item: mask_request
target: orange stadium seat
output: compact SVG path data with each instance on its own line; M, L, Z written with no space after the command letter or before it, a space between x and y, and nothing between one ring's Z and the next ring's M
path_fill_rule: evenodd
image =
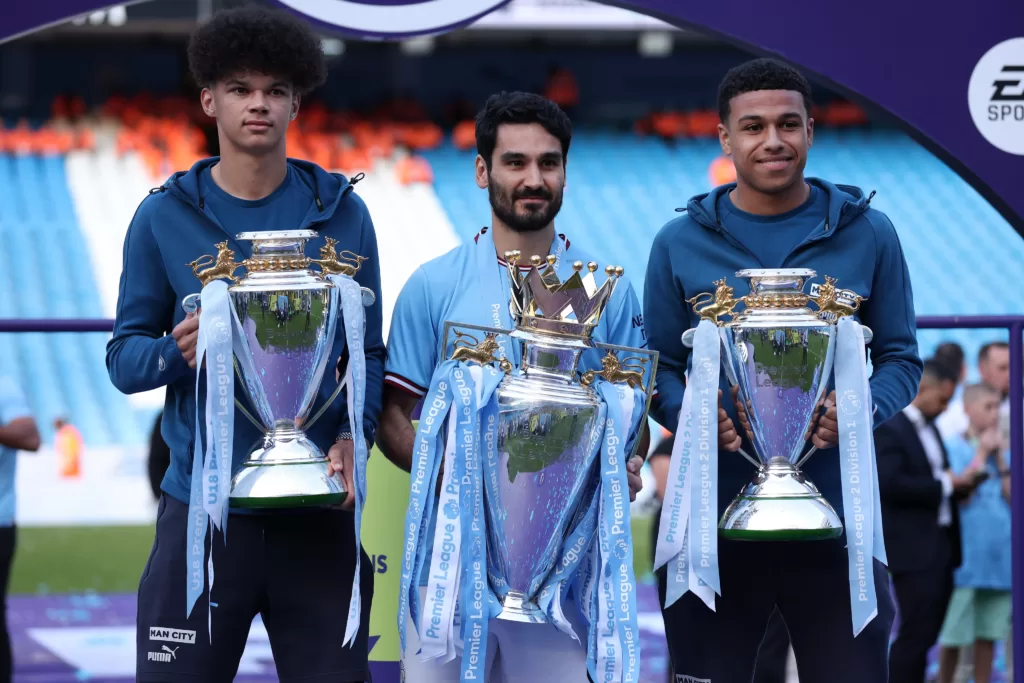
M868 122L867 114L857 105L851 102L845 101L835 101L823 107L823 120L827 125L837 127L850 127L866 125Z
M475 122L471 120L467 120L461 122L455 126L452 137L452 141L455 147L460 150L470 150L474 148L476 144L475 131Z
M661 112L652 114L650 119L652 132L664 138L672 139L684 136L688 130L688 124L686 116L677 112Z
M338 168L342 173L351 174L358 172L370 172L373 168L373 161L371 156L366 150L359 148L347 148L342 149L338 157Z
M410 155L399 160L395 168L395 174L396 178L401 184L406 185L417 183L433 183L433 171L429 163L425 158L415 155Z
M694 138L713 137L718 137L718 126L720 122L719 116L717 112L709 110L697 110L689 113L686 117L686 129L689 136Z

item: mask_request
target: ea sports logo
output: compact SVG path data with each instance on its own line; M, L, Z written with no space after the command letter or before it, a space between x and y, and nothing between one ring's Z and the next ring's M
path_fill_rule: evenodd
M1007 40L998 44L985 53L976 66L969 81L968 104L973 121L981 134L992 145L1005 152L1017 155L1024 155L1024 37Z
M510 0L431 0L423 1L401 0L361 0L357 2L349 0L274 0L279 4L320 23L330 25L348 33L389 38L396 38L435 33L439 33L468 24L508 2Z

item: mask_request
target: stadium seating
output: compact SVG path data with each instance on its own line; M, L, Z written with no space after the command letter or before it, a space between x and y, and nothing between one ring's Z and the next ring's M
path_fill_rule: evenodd
M22 318L95 318L103 315L89 258L70 195L62 156L0 156L0 272L5 291L17 294L4 296L0 316ZM106 334L66 334L0 335L0 365L22 382L45 439L51 435L51 421L60 414L69 417L79 428L89 445L139 442L141 433L126 402L108 381L104 363Z
M17 295L0 298L0 317L114 317L124 234L138 204L150 187L162 182L175 162L201 155L195 129L185 121L176 124L140 117L126 134L125 121L93 126L70 137L62 133L8 135L6 150L0 150L0 287ZM834 129L818 132L807 173L877 191L872 203L890 216L898 230L911 273L919 315L1019 313L1012 291L1024 275L1024 241L972 188L916 143L896 132ZM377 232L382 279L385 337L397 294L416 266L470 238L491 219L486 194L472 182L474 150L467 142L468 126L440 144L434 128L412 126L371 129L356 124L347 139L311 126L295 137L297 143L330 147L332 163L368 172L356 187L371 210ZM586 130L576 133L571 150L566 197L557 227L588 252L615 256L641 297L648 253L656 231L693 195L710 187L710 173L722 174L718 142L710 137L674 139ZM142 442L163 399L163 389L125 398L110 385L104 363L105 334L0 335L0 372L12 372L26 389L47 439L53 418L65 414L81 431L87 446ZM921 331L922 354L928 354L940 340L960 341L971 358L985 340L1006 337L1000 331ZM407 156L404 145L416 146L417 156Z

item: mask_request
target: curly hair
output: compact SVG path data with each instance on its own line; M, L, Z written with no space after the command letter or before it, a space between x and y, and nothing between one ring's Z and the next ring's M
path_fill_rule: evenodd
M718 94L718 108L721 121L726 123L730 114L730 103L733 98L745 93L763 90L780 90L795 91L802 95L807 114L812 110L812 93L810 83L798 70L778 60L767 58L762 58L746 62L729 70L719 85Z
M498 129L501 124L521 124L538 123L561 142L563 163L566 161L572 137L572 125L568 116L557 104L537 94L521 92L501 93L490 96L476 118L476 134L477 150L489 170L496 145Z
M245 6L220 12L193 33L188 44L189 66L194 79L200 87L209 87L235 74L251 72L272 76L286 81L300 95L307 93L326 82L327 68L320 41L307 24L288 12L255 6Z

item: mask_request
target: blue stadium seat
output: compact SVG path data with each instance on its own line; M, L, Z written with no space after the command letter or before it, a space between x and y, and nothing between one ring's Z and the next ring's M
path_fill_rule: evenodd
M17 295L0 298L0 318L95 318L103 317L87 249L81 234L66 180L63 157L14 157L2 155L0 163L0 287ZM12 372L26 392L45 441L52 439L52 420L65 415L78 427L87 446L144 442L145 436L126 398L113 388L105 371L105 348L107 333L0 334L0 372Z

